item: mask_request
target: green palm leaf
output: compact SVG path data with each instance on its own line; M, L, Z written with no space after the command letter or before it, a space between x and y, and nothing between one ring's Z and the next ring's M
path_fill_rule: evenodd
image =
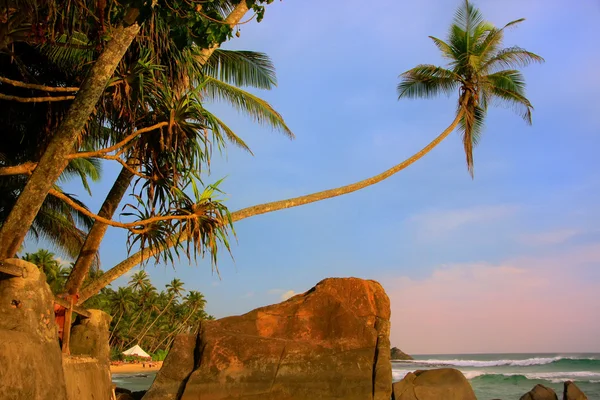
M264 53L249 51L236 51L217 49L208 60L204 67L205 74L211 77L232 85L240 87L253 87L261 89L272 89L277 84L274 65L268 56Z

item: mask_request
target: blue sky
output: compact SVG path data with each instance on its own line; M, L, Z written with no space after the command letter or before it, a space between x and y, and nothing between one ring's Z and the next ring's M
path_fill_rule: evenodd
M220 278L212 272L208 259L193 266L183 261L173 267L147 265L154 284L160 288L174 277L182 278L188 290L201 290L208 300L207 311L217 317L243 313L256 307L277 302L286 294L303 292L327 276L353 276L379 280L392 300L392 344L410 353L600 351L600 295L600 208L600 160L596 155L600 142L599 73L600 4L596 1L482 0L476 2L488 20L498 25L524 16L528 21L506 34L505 46L518 45L543 56L547 63L525 68L529 97L535 108L531 128L509 109L494 108L489 113L483 140L475 151L475 180L469 177L457 132L412 167L375 186L350 195L240 221L235 227L238 241L233 247L234 262L224 252L219 260ZM459 1L433 0L415 2L381 1L373 8L355 0L285 1L269 5L263 22L243 25L240 36L225 47L266 52L276 64L279 85L275 90L259 94L281 112L296 135L295 141L256 125L220 103L210 107L252 147L254 157L231 147L223 157L215 157L210 181L227 176L223 185L230 210L343 185L374 175L407 158L434 138L453 120L456 98L398 101L395 91L399 74L420 63L444 64L428 35L444 38ZM111 228L101 250L103 268L108 269L126 257L125 233ZM105 181L94 187L94 197L80 196L91 208L97 210L118 170L116 165L105 166Z

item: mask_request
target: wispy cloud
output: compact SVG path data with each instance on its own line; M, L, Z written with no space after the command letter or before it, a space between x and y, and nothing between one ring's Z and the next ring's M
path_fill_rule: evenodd
M600 242L592 246L583 246L541 257L525 257L496 264L476 263L441 266L425 279L419 280L403 277L383 283L392 302L392 344L411 353L511 352L599 351L597 339L600 335L600 320L594 317L600 307L600 275L596 272L600 264Z
M527 245L535 246L552 245L560 244L566 242L570 239L582 233L579 229L561 229L552 231L533 233L523 234L518 237L519 241Z
M409 220L416 228L419 236L435 238L448 235L461 228L471 225L491 222L515 215L519 208L514 205L493 205L491 206L482 206L445 210L434 210L428 211L414 215Z

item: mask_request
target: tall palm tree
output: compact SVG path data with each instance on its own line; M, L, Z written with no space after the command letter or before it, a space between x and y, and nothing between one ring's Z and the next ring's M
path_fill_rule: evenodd
M175 278L168 284L166 286L169 299L167 303L163 309L150 325L143 331L140 334L136 339L138 343L142 341L144 337L152 327L169 308L173 301L180 297L185 290L183 286L183 282L179 279Z
M111 305L111 313L114 318L117 314L119 315L116 321L114 326L112 328L112 332L109 341L116 335L118 326L121 321L124 314L129 312L134 305L133 300L132 292L130 288L119 287L117 291L112 293L110 297Z
M469 170L472 174L472 149L479 139L483 125L483 118L489 104L496 100L516 107L526 121L530 123L532 106L524 94L524 79L517 68L543 60L540 56L517 47L502 49L502 41L506 28L517 25L522 19L511 22L500 28L496 28L490 23L484 21L479 11L465 0L456 13L447 43L433 37L434 42L442 51L443 56L450 59L450 67L444 68L427 65L418 66L402 74L398 90L399 98L432 96L441 93L453 93L459 97L459 106L455 118L445 130L427 145L408 159L377 175L351 184L298 197L251 206L231 213L231 220L234 222L257 215L299 206L355 192L385 180L422 158L452 133L459 125L463 135ZM81 293L81 299L88 298L144 260L189 238L185 232L160 247L135 253L109 270L99 279L84 288Z
M518 68L526 66L534 62L543 62L542 57L519 47L502 48L505 30L524 21L524 19L513 20L500 29L495 27L484 19L480 11L466 0L457 11L446 41L430 36L434 43L448 62L447 68L426 64L419 65L403 73L397 89L399 98L430 98L442 93L450 95L458 94L457 115L461 115L459 125L462 135L468 170L472 176L474 171L473 158L473 149L480 140L489 104L505 104L514 108L528 124L532 124L531 115L533 107L525 95L525 80Z

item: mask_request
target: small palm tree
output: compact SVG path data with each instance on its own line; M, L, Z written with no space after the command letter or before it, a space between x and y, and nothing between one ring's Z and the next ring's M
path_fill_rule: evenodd
M133 274L129 282L129 287L135 292L142 292L146 288L151 287L151 282L149 276L145 270L141 270Z
M459 118L459 128L463 135L463 141L468 170L473 177L473 149L480 139L488 106L497 103L511 106L530 124L533 107L525 95L525 79L518 69L534 62L543 62L542 57L519 47L502 48L505 29L516 25L525 20L521 19L510 22L500 29L485 21L479 10L466 0L457 11L446 41L430 36L445 58L449 61L448 68L427 64L421 64L401 74L401 81L397 88L399 98L429 98L442 93L459 94L457 114Z
M152 327L169 308L171 305L185 290L183 286L183 282L179 279L173 279L170 283L166 285L168 295L169 299L167 303L163 309L150 325L139 335L136 339L138 343L142 341L144 337Z

